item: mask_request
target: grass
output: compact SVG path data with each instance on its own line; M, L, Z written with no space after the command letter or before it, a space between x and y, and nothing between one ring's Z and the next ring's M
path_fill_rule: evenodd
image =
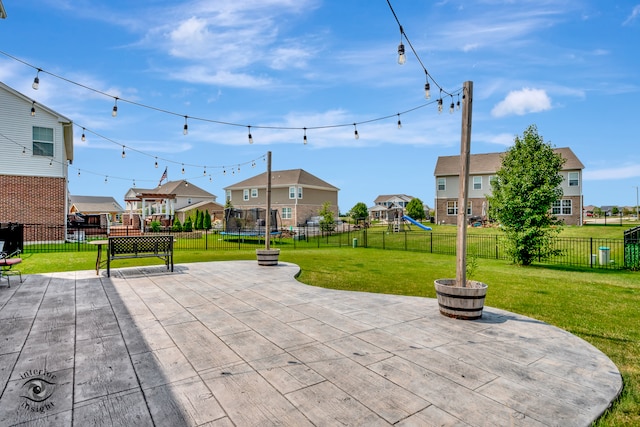
M519 267L497 260L478 259L479 266L473 278L490 284L486 305L503 309L542 320L568 331L586 340L605 353L618 367L623 376L624 390L612 408L597 422L596 426L635 426L640 424L640 273L616 270L571 269L554 266ZM433 280L455 276L455 256L423 253L346 247L336 248L282 250L280 260L297 264L301 267L300 281L315 286L356 291L421 296L435 298ZM26 254L22 270L25 274L92 269L95 262L95 252ZM175 255L175 263L246 259L255 260L254 250L210 251L178 251ZM120 260L113 264L116 268L144 264L159 264L159 260L151 259Z

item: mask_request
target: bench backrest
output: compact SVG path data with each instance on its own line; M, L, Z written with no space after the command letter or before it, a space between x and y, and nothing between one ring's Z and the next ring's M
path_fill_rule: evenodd
M169 235L158 235L156 236L117 236L109 237L109 255L128 254L150 253L155 254L167 254L173 252L173 236Z

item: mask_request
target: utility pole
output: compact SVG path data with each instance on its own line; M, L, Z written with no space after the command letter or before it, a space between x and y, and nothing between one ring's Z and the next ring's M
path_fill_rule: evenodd
M265 249L270 250L270 239L271 235L270 231L271 221L270 214L271 216L271 167L272 155L271 151L267 151L267 178L266 207L265 230Z
M463 86L462 126L461 133L461 142L460 163L459 186L457 224L457 239L456 252L457 256L456 275L457 286L466 287L466 236L467 230L466 211L468 195L469 166L470 160L470 148L472 117L473 81L466 81Z

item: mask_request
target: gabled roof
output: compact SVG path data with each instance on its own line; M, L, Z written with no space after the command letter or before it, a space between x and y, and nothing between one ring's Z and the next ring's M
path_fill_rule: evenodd
M185 212L196 209L200 209L204 207L211 205L220 211L224 211L224 206L216 202L208 201L202 201L197 203L196 203L177 209L176 208L176 212Z
M108 213L115 212L124 212L124 210L120 204L112 197L94 196L75 196L71 195L70 198L71 205L75 207L77 211L81 213L90 212Z
M136 198L140 195L150 196L155 195L161 196L166 195L172 195L176 197L208 198L215 200L216 196L199 187L184 180L177 181L170 181L157 187L152 189L138 188L130 188L125 195L126 200L131 200L130 196L135 194Z
M496 172L501 168L503 152L498 153L474 154L470 155L469 174L472 175L491 174ZM458 176L460 171L460 155L454 156L444 156L438 157L434 173L435 176ZM567 161L561 170L583 170L584 166L570 148L566 147L564 148L555 148L554 152L558 153Z
M339 190L338 188L315 176L301 169L291 169L293 170L271 171L272 180L271 187L287 187L293 185L299 185L307 188L311 188L333 190ZM267 171L261 174L245 180L224 188L226 190L235 190L249 188L266 188Z
M64 146L67 160L72 163L73 159L73 122L68 118L41 104L35 103L37 110L40 111L45 112L57 118L57 120L63 127L63 132ZM34 100L12 88L1 82L0 83L0 89L3 89L14 96L25 101L26 103L31 104L35 102Z

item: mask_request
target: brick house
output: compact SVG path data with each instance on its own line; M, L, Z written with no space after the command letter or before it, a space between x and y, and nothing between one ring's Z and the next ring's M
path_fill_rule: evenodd
M0 82L0 183L0 222L12 222L25 224L25 240L63 241L66 234L66 221L68 210L68 165L73 159L73 124L71 120L40 104L23 94Z
M324 202L330 202L330 208L336 217L338 216L338 188L301 169L292 170L272 171L271 196L271 208L278 211L283 227L302 225L313 216L317 216ZM233 207L239 209L266 208L266 202L267 172L261 174L224 188L225 192L225 201L230 201Z
M582 171L585 167L569 147L553 149L566 160L561 172L564 179L561 185L563 192L563 197L552 205L552 213L568 225L583 225L583 214ZM435 179L435 221L440 224L456 224L457 220L460 156L440 156L437 161L434 173ZM502 153L487 153L470 155L468 193L467 217L474 216L486 218L488 208L485 195L491 193L491 181L496 173L501 167Z

